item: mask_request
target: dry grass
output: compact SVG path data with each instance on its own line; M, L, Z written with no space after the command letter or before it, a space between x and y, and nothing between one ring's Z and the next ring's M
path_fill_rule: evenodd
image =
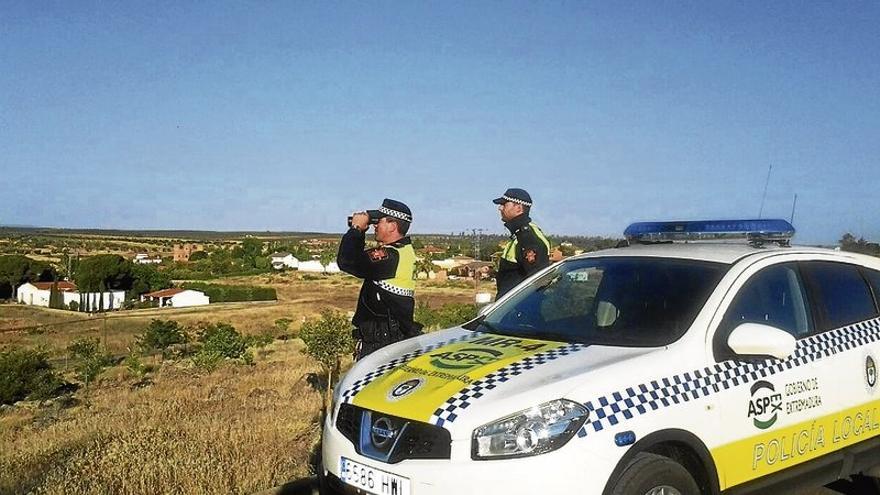
M311 280L298 273L288 273L231 278L210 282L243 285L258 285L276 288L278 302L227 303L213 304L204 307L148 309L114 312L90 317L82 313L17 305L0 305L0 346L8 345L34 347L42 346L58 357L72 340L84 337L98 337L112 354L119 355L125 354L134 341L153 318L173 319L185 325L194 325L200 322L228 322L244 334L256 334L271 331L279 318L292 319L291 330L295 331L305 318L317 316L324 307L346 312L354 311L361 281L353 277L343 275L321 276ZM433 307L452 302L464 303L473 301L473 287L463 283L459 285L440 285L419 281L416 294L417 303L426 303ZM3 331L34 325L45 326L18 331Z
M196 372L187 361L158 363L150 360L156 370L147 375L147 384L129 376L123 365L109 369L87 393L78 390L74 407L61 407L61 400L49 404L23 403L0 411L0 493L126 494L155 493L251 493L309 474L309 460L318 439L321 395L307 383L306 376L319 370L316 364L301 352L301 340L276 341L264 351L258 351L255 366L228 364L209 374ZM244 333L257 333L273 328L277 318L291 318L294 331L305 317L316 315L325 307L351 312L355 306L360 281L348 276L331 276L308 280L300 274L288 273L229 279L220 283L264 285L277 288L279 301L271 303L230 303L198 308L170 308L117 312L91 318L78 313L15 305L0 305L0 346L45 347L64 370L65 347L78 337L99 337L115 355L123 355L152 318L173 319L185 324L226 321ZM465 284L431 285L422 281L417 288L417 300L434 307L450 302L472 302L473 288ZM32 327L26 330L3 331L22 327Z
M308 457L319 436L320 393L313 390L303 377L317 368L300 351L300 341L275 342L255 366L228 365L210 374L200 374L179 364L165 364L152 376L153 384L142 388L117 369L90 391L87 402L65 410L54 407L17 407L0 415L0 493L54 493L75 494L98 493L251 493L309 473Z

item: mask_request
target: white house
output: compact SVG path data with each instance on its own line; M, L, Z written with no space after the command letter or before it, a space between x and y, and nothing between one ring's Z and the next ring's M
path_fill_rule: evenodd
M336 262L330 262L325 268L325 273L331 274L336 273L341 273L341 270Z
M270 256L271 262L272 267L277 270L288 268L298 268L299 260L290 253L286 252L278 252L280 253L275 253Z
M176 288L170 288L143 294L140 299L142 301L157 301L160 307L170 306L171 307L185 307L207 305L210 303L210 297L200 291L188 289Z
M16 290L16 300L23 304L48 307L53 284L57 284L57 289L62 297L62 302L65 307L70 307L71 301L79 305L92 308L117 309L121 308L125 299L125 291L108 291L101 293L96 292L88 293L80 293L75 284L67 281L60 281L56 283L50 282L41 282L25 283Z
M162 260L160 256L154 256L152 257L146 253L137 253L133 261L134 263L143 264L161 264Z
M316 273L325 273L325 267L321 264L319 260L308 260L306 261L300 261L297 269L301 272Z
M26 283L18 287L16 293L16 299L19 303L38 306L49 307L49 301L53 282L34 282L30 283ZM76 292L77 288L73 283L66 281L61 281L57 282L57 290L62 294Z

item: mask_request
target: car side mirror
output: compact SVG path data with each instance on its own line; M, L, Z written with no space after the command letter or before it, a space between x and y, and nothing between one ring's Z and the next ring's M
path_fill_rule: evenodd
M729 347L737 354L743 356L770 356L780 359L786 359L794 353L796 346L796 340L794 336L784 330L768 325L757 323L742 323L733 330L727 340Z

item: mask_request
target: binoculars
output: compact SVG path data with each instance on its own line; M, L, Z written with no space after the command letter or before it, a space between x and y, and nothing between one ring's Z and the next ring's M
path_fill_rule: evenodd
M373 225L378 224L381 217L379 210L368 210L365 212L369 217L368 221L368 225ZM347 224L350 229L352 226L352 216L347 216Z

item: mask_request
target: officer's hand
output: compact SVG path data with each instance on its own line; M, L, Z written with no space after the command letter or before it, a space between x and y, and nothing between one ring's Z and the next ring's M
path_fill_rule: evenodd
M369 217L367 213L363 212L357 212L352 214L352 219L351 224L353 228L356 228L361 231L367 231L369 222Z

